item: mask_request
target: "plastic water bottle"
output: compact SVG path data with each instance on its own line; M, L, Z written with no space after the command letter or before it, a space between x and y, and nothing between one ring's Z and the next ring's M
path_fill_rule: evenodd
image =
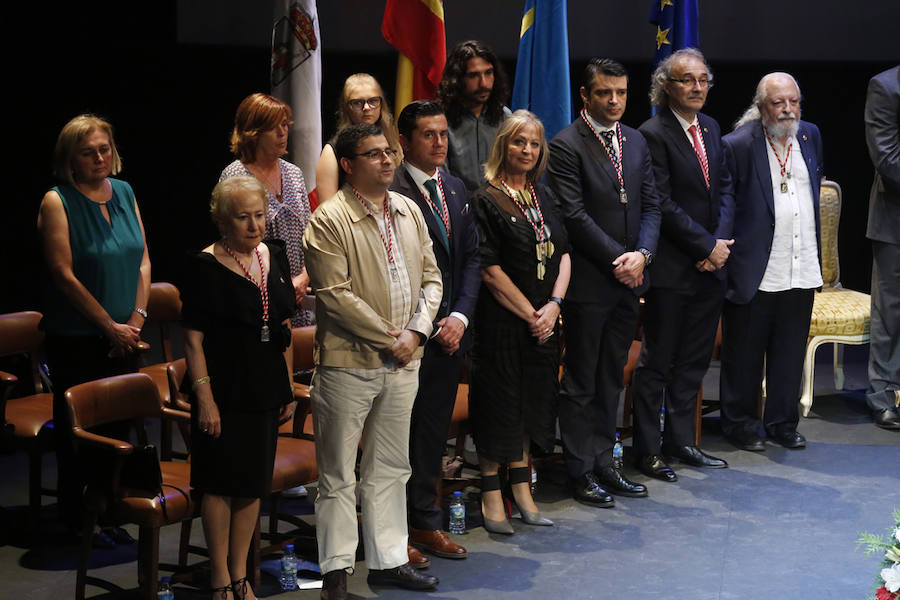
M462 498L462 491L455 491L449 509L450 513L449 524L449 532L455 534L464 534L466 531L466 510Z
M624 450L621 441L620 437L620 433L616 432L616 440L612 451L613 467L617 470L622 470L624 462L623 460Z
M279 579L282 591L293 590L297 589L296 571L297 567L297 558L294 552L294 544L286 544L285 551L281 559L281 571Z
M161 578L158 588L158 600L174 600L174 594L173 590L171 586L171 579L168 575Z

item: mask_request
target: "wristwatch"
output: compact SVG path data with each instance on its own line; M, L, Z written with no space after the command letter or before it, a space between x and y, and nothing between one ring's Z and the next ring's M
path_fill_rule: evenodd
M645 266L649 266L651 264L654 257L652 253L648 249L644 248L637 248L637 252L641 253L645 258Z
M559 297L550 297L547 302L554 302L561 306L563 302L563 298Z
M139 314L145 318L146 320L148 317L148 312L144 309L136 307L132 311L135 312Z

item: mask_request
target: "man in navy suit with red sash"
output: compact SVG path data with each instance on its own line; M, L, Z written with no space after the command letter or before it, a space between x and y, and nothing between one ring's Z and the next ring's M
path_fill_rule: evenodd
M566 354L559 408L559 421L567 470L574 483L574 497L581 502L603 507L614 505L608 493L639 498L648 494L644 485L627 480L613 461L618 400L623 384L623 371L636 328L639 298L650 286L645 269L656 251L660 214L648 145L639 131L620 124L628 94L628 75L621 63L608 59L592 59L585 69L580 90L584 108L574 122L559 133L550 144L548 182L557 197L571 244L572 275L562 312L565 330Z
M819 194L823 171L822 143L817 126L800 120L800 89L795 79L787 73L770 73L760 80L753 103L737 123L736 130L723 139L735 195L734 243L728 262L728 285L723 313L723 340L720 390L723 433L738 447L750 451L764 451L764 435L785 448L804 448L807 440L796 430L799 419L798 399L815 290L821 286ZM765 364L767 395L762 423L757 415L757 403Z
M699 111L703 108L713 78L702 54L694 48L679 50L660 63L651 78L650 102L660 110L639 128L649 144L662 214L662 220L657 257L650 269L653 287L646 293L643 317L643 341L640 357L633 375L634 445L638 468L647 475L666 481L677 481L677 476L663 457L672 456L695 467L726 468L726 461L706 454L695 445L695 411L697 394L710 362L725 293L725 265L733 242L734 198L717 121ZM663 405L666 410L664 441L661 448L660 417Z
M469 320L473 317L481 280L478 237L473 214L468 205L468 193L462 180L438 169L445 161L448 149L448 123L441 106L433 101L420 100L408 104L398 116L398 128L405 157L404 162L397 170L391 189L413 199L422 212L432 240L436 260L442 275L443 295L434 323L434 334L426 343L419 373L419 388L412 410L409 453L412 472L407 487L410 528L410 562L418 566L427 566L428 558L415 551L417 547L442 558L461 559L466 557L466 548L452 541L442 530L443 515L435 489L443 467L441 463L453 410L463 357L470 347Z

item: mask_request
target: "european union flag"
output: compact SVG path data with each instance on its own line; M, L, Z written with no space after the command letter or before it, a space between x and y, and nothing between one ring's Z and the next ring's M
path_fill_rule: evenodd
M656 36L656 50L655 65L669 56L675 51L687 47L699 48L699 11L698 0L652 0L649 21L657 25Z
M572 118L569 73L569 57L565 0L526 0L523 14L512 102L513 109L525 108L536 114L543 121L548 141L570 123Z

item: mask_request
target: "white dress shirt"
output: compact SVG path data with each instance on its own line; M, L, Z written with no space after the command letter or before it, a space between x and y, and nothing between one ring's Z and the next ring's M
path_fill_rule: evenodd
M783 148L776 140L779 156L784 157L787 147L791 146L791 156L787 159L785 179L788 192L781 192L782 175L780 165L771 145L766 141L766 146L774 198L775 226L770 256L765 273L759 287L760 291L775 292L793 289L814 289L822 286L823 282L819 263L814 210L809 174L798 141L791 136Z

